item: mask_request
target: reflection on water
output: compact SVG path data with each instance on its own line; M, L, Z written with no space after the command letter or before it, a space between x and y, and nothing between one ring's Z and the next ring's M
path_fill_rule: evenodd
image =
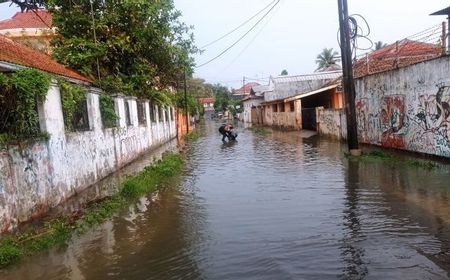
M54 249L27 259L19 265L0 272L0 279L281 279L448 279L450 270L450 235L449 168L445 166L429 171L395 162L349 160L342 156L346 146L307 133L274 131L266 136L258 135L244 128L238 128L239 141L223 143L217 131L218 124L210 122L201 127L201 138L187 149L188 162L183 175L158 193L141 198L138 202L101 226L71 240L67 247Z

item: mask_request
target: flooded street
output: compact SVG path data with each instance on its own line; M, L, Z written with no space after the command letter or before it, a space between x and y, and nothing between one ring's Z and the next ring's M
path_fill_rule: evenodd
M450 270L450 168L443 166L430 170L397 162L374 160L350 160L344 157L346 145L297 132L274 132L264 135L238 127L238 141L222 144L216 123L208 122L199 128L201 138L189 145L185 172L170 186L151 196L141 198L139 202L101 226L81 236L73 237L67 246L58 248L24 259L21 263L0 272L0 279L250 279L448 279Z

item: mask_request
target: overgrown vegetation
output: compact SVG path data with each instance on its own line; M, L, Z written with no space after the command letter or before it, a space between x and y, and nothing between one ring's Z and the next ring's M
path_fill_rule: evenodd
M50 83L50 76L40 71L28 68L19 70L10 74L0 73L0 144L12 140L20 140L45 136L41 133L39 125L39 116L37 110L37 102L44 102Z
M162 89L178 85L186 71L190 77L194 61L191 55L198 51L194 45L191 28L181 21L181 13L176 9L172 0L150 1L144 0L122 1L101 0L83 1L50 0L46 1L46 7L53 13L53 25L58 31L58 35L53 42L54 51L53 55L60 62L80 72L94 80L100 87L109 92L119 92L140 97L158 99L155 95ZM90 12L92 3L93 13Z
M86 97L87 89L80 85L70 83L64 80L60 79L58 82L60 88L62 108L63 112L65 129L66 131L85 130L89 129L89 124L87 118L87 110Z
M372 160L379 160L386 161L403 164L424 169L429 170L439 167L438 166L435 162L424 160L408 159L404 159L387 153L383 151L374 150L366 153L364 153L359 157L355 157L348 154L346 154L347 157L353 159L358 159L371 161Z
M104 128L108 128L115 127L117 126L117 122L119 118L115 111L115 107L113 98L111 96L102 94L99 97L100 108L101 116L102 123Z
M141 196L145 195L156 190L165 185L181 171L183 164L183 159L181 155L170 153L165 155L162 159L153 165L147 167L136 176L129 177L124 181L120 192L116 195L94 203L87 208L85 213L77 217L67 217L54 220L46 223L40 227L36 227L15 236L7 237L0 241L0 268L10 265L18 261L24 256L31 255L38 252L59 244L63 244L75 233L79 234L85 232L86 230L102 223L137 200Z
M180 108L184 113L186 110L186 103L187 101L187 105L188 113L192 116L193 116L197 114L202 114L204 109L202 105L200 103L197 98L190 94L186 94L186 99L184 95L185 94L179 93L175 96L175 102L177 107Z

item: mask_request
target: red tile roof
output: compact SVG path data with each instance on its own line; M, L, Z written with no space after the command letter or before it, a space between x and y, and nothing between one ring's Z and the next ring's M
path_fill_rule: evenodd
M23 12L18 12L10 19L0 21L0 30L30 28L48 28L52 26L52 15L48 11L44 10Z
M214 103L215 101L216 100L212 97L206 97L204 98L199 98L199 101L203 104L210 103Z
M442 48L434 44L426 43L404 39L388 46L370 53L365 57L358 59L354 65L354 77L360 77L372 74L387 71L406 66L434 58L440 56L443 52Z
M251 82L246 84L242 87L239 89L234 91L234 93L235 95L250 94L252 87L260 85L260 84L255 82Z
M78 80L87 82L91 82L89 79L55 61L49 56L30 48L15 42L1 35L0 36L0 61L6 62L19 65L37 69L54 74Z

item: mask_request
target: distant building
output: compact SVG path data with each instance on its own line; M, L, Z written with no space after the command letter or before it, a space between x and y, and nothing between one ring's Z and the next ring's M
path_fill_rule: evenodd
M244 109L243 113L241 116L241 121L248 123L259 124L264 124L263 117L262 103L264 100L264 95L269 89L269 85L258 85L253 87L252 87L250 95L249 95L242 100Z
M232 92L232 97L235 99L239 100L243 99L249 95L250 95L252 87L259 86L259 83L253 82L245 84L243 87L242 87Z
M316 109L321 107L326 108L342 108L343 104L343 93L341 89L341 71L334 71L330 72L322 72L303 75L271 77L268 88L264 95L264 101L261 105L263 106L264 124L278 127L286 129L307 129L316 130Z
M212 116L215 112L214 106L215 100L213 97L204 97L198 99L201 104L203 105L205 115L205 118L211 118Z
M37 10L39 11L18 12L11 18L6 20L0 21L0 34L13 40L19 43L27 46L39 51L49 54L51 53L50 41L54 35L54 28L52 28L52 16L47 10Z

